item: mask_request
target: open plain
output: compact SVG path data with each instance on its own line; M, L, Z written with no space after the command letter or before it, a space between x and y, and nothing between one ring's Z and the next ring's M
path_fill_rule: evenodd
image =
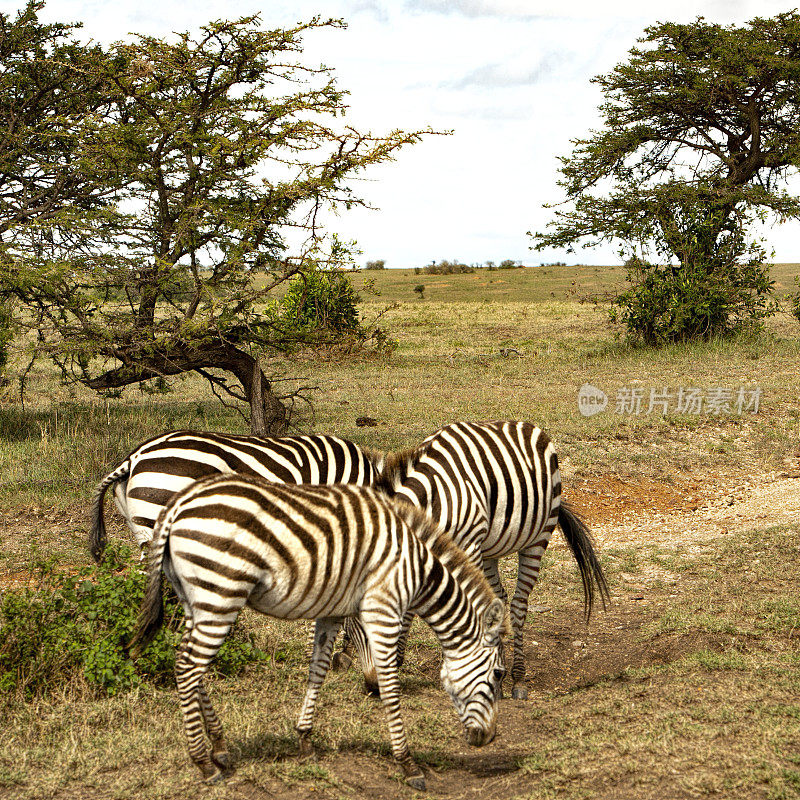
M313 405L297 404L297 430L338 434L375 448L396 449L413 445L441 425L456 420L527 419L549 431L559 450L565 494L588 519L612 591L611 603L585 623L578 574L560 535L556 532L531 601L526 645L530 699L501 701L497 740L483 749L468 749L449 701L438 684L438 652L428 631L415 623L402 679L404 715L413 754L428 774L428 796L446 798L637 798L792 798L800 795L800 325L785 310L769 320L763 332L734 339L648 350L619 341L606 323L604 293L624 279L620 268L544 267L445 275L388 270L353 274L354 286L372 278L377 294L366 293L361 312L385 328L398 345L391 355L342 350L269 360L268 367L290 389L305 387ZM101 699L75 679L37 700L0 699L0 798L208 798L252 800L271 798L392 798L419 794L402 784L388 751L388 738L381 706L363 694L357 672L328 675L314 727L319 759L300 763L293 728L305 687L305 627L243 614L242 624L271 656L235 678L214 679L210 690L231 744L237 770L220 785L203 787L188 758L175 690L145 686ZM168 396L130 390L107 401L59 384L48 365L38 362L28 375L24 410L13 383L0 402L0 585L6 593L31 585L33 558L54 554L61 569L76 569L88 562L86 510L97 477L140 441L167 429L188 427L246 432L241 415L220 406L199 381L178 380ZM606 393L606 410L586 418L578 411L578 392L585 383ZM774 272L779 297L792 290L797 265L777 265ZM129 538L109 503L110 537ZM688 389L697 390L705 406L678 408ZM502 564L508 586L514 579L514 557Z

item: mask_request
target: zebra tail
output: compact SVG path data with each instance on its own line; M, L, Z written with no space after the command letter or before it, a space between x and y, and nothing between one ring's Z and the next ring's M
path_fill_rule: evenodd
M164 621L164 614L162 588L162 569L172 520L166 509L162 509L155 527L153 538L148 551L147 584L143 601L138 614L136 626L128 646L131 657L137 659L159 631Z
M107 537L104 516L104 498L106 490L120 480L127 477L130 473L130 461L127 459L111 472L105 476L97 486L93 497L91 509L90 542L90 551L95 561L100 563L107 541Z
M600 563L595 552L588 526L583 518L566 502L562 500L560 508L558 521L567 543L577 563L581 576L584 592L586 620L590 618L595 599L595 593L598 592L605 610L607 601L610 597L608 586Z

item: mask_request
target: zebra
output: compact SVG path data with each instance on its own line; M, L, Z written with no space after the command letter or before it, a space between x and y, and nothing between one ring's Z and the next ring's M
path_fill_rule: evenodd
M190 756L208 782L217 781L230 763L222 728L204 688L203 676L244 605L279 619L316 619L313 653L306 693L296 728L302 757L314 754L310 738L316 698L330 664L333 642L344 620L357 621L370 649L389 726L392 752L410 786L424 790L425 777L410 755L399 706L396 648L404 614L410 609L431 626L444 651L440 678L457 711L470 745L481 746L494 739L498 698L503 677L502 636L506 628L504 603L494 595L484 575L423 512L368 487L272 484L256 476L220 475L205 478L176 495L160 514L149 550L147 589L130 649L136 658L162 625L161 572L165 573L184 607L187 626L177 653L175 674Z
M150 541L158 514L174 494L204 476L222 473L254 474L275 482L295 484L304 483L347 483L369 485L375 482L377 473L372 459L354 443L334 436L310 435L279 437L239 436L230 434L179 430L154 437L139 445L100 481L96 488L91 507L90 550L95 560L100 561L106 544L106 532L103 507L105 491L113 485L116 505L143 552Z
M427 437L420 446L398 453L370 454L381 474L377 487L391 496L401 498L426 511L483 570L498 598L508 600L498 571L498 558L518 552L518 576L510 611L513 634L512 697L526 700L528 691L524 683L523 627L527 614L529 596L539 574L541 560L557 523L560 527L579 568L584 591L586 620L590 617L597 589L604 606L609 590L586 523L574 509L561 498L561 479L555 447L547 435L529 422L499 421L482 423L458 422L445 426ZM342 668L351 662L351 649L347 636L352 634L357 649L368 659L363 665L368 692L377 694L376 678L356 625L346 631L345 648L335 655L334 668ZM404 621L397 657L402 663L406 636L413 617L409 615Z

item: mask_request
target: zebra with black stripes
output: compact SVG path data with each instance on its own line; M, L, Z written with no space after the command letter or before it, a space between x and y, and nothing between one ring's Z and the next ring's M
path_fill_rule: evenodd
M207 781L216 781L230 764L223 730L206 693L202 677L245 604L265 614L286 619L316 619L315 636L308 685L297 727L303 756L313 753L310 737L316 698L329 666L334 640L344 619L357 622L369 648L388 721L393 754L412 787L425 789L424 775L411 758L400 713L396 650L405 613L412 610L430 625L443 648L442 683L454 703L471 745L483 746L495 736L497 702L504 673L501 653L506 611L481 572L425 514L402 502L366 487L277 485L252 476L228 476L205 478L174 497L159 518L149 550L147 590L132 643L134 655L140 653L162 624L161 573L165 573L185 608L186 628L176 659L176 680L190 755Z
M317 484L348 483L358 485L372 485L376 480L376 469L367 454L354 443L334 436L310 435L279 437L260 437L182 430L159 435L139 445L98 483L91 508L90 549L96 561L101 558L106 542L106 532L103 507L105 492L113 486L115 503L141 549L151 540L154 526L159 513L173 495L195 481L208 475L233 473L257 475L271 481L292 484L308 483Z
M561 498L561 478L554 444L542 430L528 422L502 421L481 423L461 422L447 425L426 438L418 448L373 457L381 474L377 487L426 511L477 564L481 565L493 589L505 603L507 596L498 571L498 558L517 552L519 573L509 611L513 630L512 698L526 699L523 628L527 613L529 595L538 578L542 558L557 523L560 527L579 569L583 585L587 621L590 616L597 590L604 605L609 591L585 521ZM377 690L374 672L368 662L364 665L367 687L375 694ZM406 635L412 616L406 617L398 655L402 662ZM348 664L349 654L337 655L336 664ZM362 648L357 627L352 632L360 653Z

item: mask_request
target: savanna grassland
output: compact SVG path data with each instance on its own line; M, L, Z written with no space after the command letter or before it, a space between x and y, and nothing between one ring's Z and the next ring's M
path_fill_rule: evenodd
M453 798L790 798L800 796L800 326L785 310L768 321L763 334L648 351L615 339L604 314L604 293L624 280L621 268L543 267L445 276L391 270L354 273L356 287L369 279L378 294L366 293L361 312L385 328L398 344L392 355L334 352L299 355L269 364L290 388L307 387L314 406L298 406L297 429L339 434L371 447L391 449L412 445L442 424L461 419L525 418L546 428L558 445L566 494L587 514L611 588L611 602L585 625L578 576L560 534L553 538L531 605L526 646L530 699L501 701L498 739L480 751L467 748L451 706L438 684L438 654L431 635L416 623L401 680L404 714L412 751L427 773L429 796ZM97 697L76 676L34 700L0 699L0 798L41 798L394 798L419 794L402 784L390 757L382 708L364 694L356 671L330 675L323 688L314 734L319 760L300 763L293 728L305 687L306 626L268 621L245 612L242 623L270 657L236 677L212 680L211 693L235 757L236 771L221 784L205 788L188 758L174 689L145 686L111 697ZM131 391L107 402L59 384L51 368L38 362L28 373L24 410L12 383L0 404L0 585L8 592L30 584L32 559L49 554L67 571L88 563L85 512L96 479L140 440L178 426L244 431L242 416L220 406L199 381L179 380L170 395ZM680 388L761 390L758 413L645 413L616 413L616 397L624 389L676 393ZM578 389L587 382L609 395L607 410L589 418L578 414ZM797 265L778 265L774 272L779 295L792 291ZM109 506L110 536L128 537ZM508 558L503 573L512 587L514 558Z

